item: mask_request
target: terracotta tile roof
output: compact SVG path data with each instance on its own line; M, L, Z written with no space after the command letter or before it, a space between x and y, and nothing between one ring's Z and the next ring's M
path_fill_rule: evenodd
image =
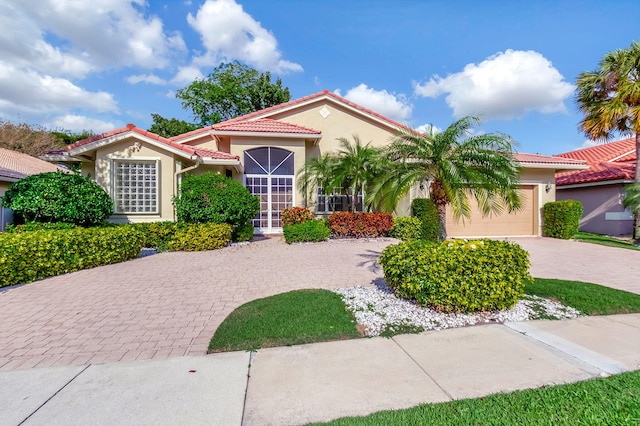
M560 154L556 156L584 160L588 163L595 163L611 161L621 162L636 161L635 144L635 138L629 138L623 140L606 143Z
M614 180L633 180L635 172L635 162L600 162L591 164L588 169L579 171L562 172L556 174L556 185L560 186Z
M0 180L8 179L13 180L21 179L30 175L48 172L63 171L68 172L68 170L26 154L1 148L0 149Z
M188 154L207 158L220 159L239 160L239 157L227 153L205 149L198 148L178 143L153 133L137 127L133 124L128 124L127 126L120 128L88 138L62 148L62 150L53 150L46 152L49 154L59 154L63 152L68 152L72 150L97 141L128 132L133 132L154 140L179 150L183 151Z
M576 166L585 165L584 161L580 160L571 159L558 157L559 156L548 156L536 154L518 153L514 153L514 157L522 164L544 164L548 165L571 166Z
M218 124L195 130L185 134L174 137L171 140L180 140L216 129L219 126L228 126L242 122L246 122L259 121L284 109L325 97L330 98L333 100L351 107L385 122L392 127L413 130L404 125L367 108L361 106L328 90L324 90L319 92L299 98L231 119ZM296 126L311 131L309 134L321 134L318 131L300 126ZM277 120L271 120L285 125L289 123ZM300 133L298 132L286 132L289 133Z
M298 125L271 119L256 119L258 120L246 121L226 121L209 127L214 130L225 131L251 132L282 133L314 135L320 135L321 131Z

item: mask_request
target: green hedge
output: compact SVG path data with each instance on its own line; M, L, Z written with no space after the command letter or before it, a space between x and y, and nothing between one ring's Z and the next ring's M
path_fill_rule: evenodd
M438 242L439 226L439 219L437 207L432 201L431 199L425 198L417 198L412 201L411 207L412 215L421 221L421 239L434 242Z
M189 224L182 222L163 221L161 222L149 222L133 223L125 225L133 228L143 234L144 238L144 247L153 248L157 249L159 251L166 251L168 243L173 237L178 230L188 228Z
M81 228L66 230L45 230L15 233L0 233L0 286L5 286L30 282L48 277L103 265L121 262L138 257L142 248L144 238L141 233L130 227L111 227L109 228Z
M422 222L417 217L397 217L393 219L393 227L390 232L391 237L406 241L416 240L421 238L422 230Z
M307 242L327 241L332 233L323 221L315 220L311 220L302 223L284 226L283 231L286 243Z
M231 225L224 223L217 224L213 223L202 223L200 224L189 224L189 226L177 230L167 245L169 250L176 251L202 251L218 249L226 246L231 240L232 233L233 229Z
M583 207L581 201L571 200L562 200L546 203L543 207L543 236L562 239L569 239L579 231L580 221L582 217Z
M383 250L379 260L383 268L386 282L399 297L415 300L421 305L445 312L469 312L498 310L512 308L523 295L526 282L531 278L528 273L529 265L528 253L517 244L504 241L484 240L473 241L457 240L448 240L440 244L418 240L389 246Z

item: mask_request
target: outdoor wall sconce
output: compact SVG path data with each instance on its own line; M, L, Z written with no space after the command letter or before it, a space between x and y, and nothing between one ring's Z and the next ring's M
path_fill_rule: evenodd
M547 182L545 186L545 189L546 193L549 193L552 187L552 186L551 182Z

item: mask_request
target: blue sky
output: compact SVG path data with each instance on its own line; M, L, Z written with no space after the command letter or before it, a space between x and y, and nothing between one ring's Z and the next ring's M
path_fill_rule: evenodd
M507 133L519 143L519 152L555 154L589 144L577 128L581 116L574 102L574 86L578 73L595 69L604 54L639 39L640 2L636 0L562 1L503 0L439 1L398 0L394 1L208 0L175 1L137 0L0 0L0 95L0 119L74 131L87 130L102 132L131 123L148 129L152 113L188 120L193 119L174 96L175 91L210 73L219 63L237 60L280 77L296 98L327 89L415 128L430 124L442 129L462 115L479 115L484 121L478 131Z

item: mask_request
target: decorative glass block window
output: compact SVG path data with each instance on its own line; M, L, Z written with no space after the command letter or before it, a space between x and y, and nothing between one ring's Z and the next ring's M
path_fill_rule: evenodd
M114 160L113 192L114 193L115 213L150 214L158 213L158 162L154 160Z

